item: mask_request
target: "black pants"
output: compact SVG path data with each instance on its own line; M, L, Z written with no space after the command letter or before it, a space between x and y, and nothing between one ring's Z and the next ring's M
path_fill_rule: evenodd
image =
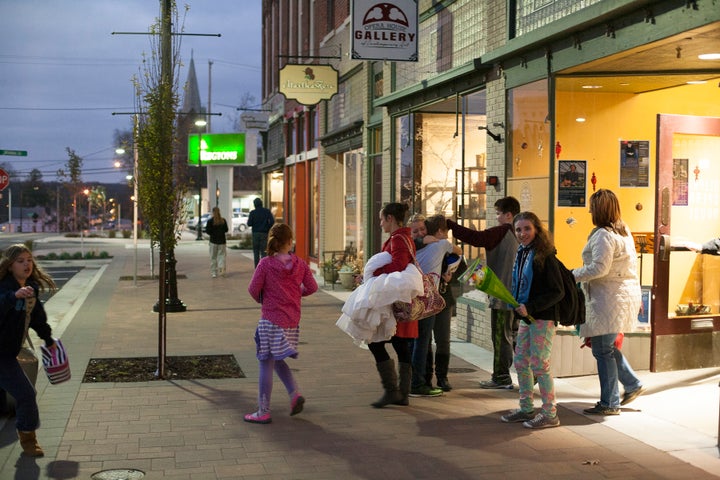
M391 343L397 355L399 363L411 363L412 345L414 339L404 338L394 336L388 341L370 343L368 346L375 359L376 363L378 363L389 360L390 357L385 347L386 343Z
M261 258L267 256L267 252L268 232L252 232L252 245L253 247L254 261L255 266L256 268Z

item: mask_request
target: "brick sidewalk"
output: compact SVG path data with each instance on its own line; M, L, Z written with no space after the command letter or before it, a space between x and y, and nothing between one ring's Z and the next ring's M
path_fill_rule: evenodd
M353 346L351 339L333 325L343 302L321 290L304 301L299 359L288 361L308 402L302 414L289 418L289 401L281 382L275 378L272 425L245 424L241 417L255 408L258 370L252 338L260 310L247 294L253 261L240 251L228 249L228 277L211 279L205 242L182 242L176 251L178 273L187 277L178 281L179 296L188 307L187 312L167 314L167 355L233 354L248 378L111 384L81 384L84 368L90 358L157 355L157 315L150 310L157 299L157 282L118 281L121 275L133 275L132 251L118 248L113 261L104 271L62 336L72 362L74 378L64 385L48 386L45 378L38 381L42 426L38 434L47 456L38 460L20 457L12 425L5 425L0 434L0 478L45 479L88 479L99 470L132 468L144 471L148 479L403 479L560 478L707 478L708 473L595 421L559 406L562 427L538 431L498 422L499 415L517 406L517 391L478 390L478 368L454 356L450 367L466 371L452 375L453 391L440 398L412 398L410 407L369 408L369 404L382 393L370 352ZM142 253L141 272L148 273L146 248Z

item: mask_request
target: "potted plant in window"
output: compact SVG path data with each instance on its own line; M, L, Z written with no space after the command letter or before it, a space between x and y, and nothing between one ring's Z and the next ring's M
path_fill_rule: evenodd
M345 262L341 267L338 272L341 285L348 290L353 290L357 286L356 277L360 275L361 271L357 262Z
M339 277L338 272L338 267L335 261L331 260L327 260L322 263L323 278L326 284L333 284L337 281Z

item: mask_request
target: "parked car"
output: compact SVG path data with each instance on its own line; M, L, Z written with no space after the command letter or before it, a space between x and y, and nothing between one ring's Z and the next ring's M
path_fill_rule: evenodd
M193 216L188 219L187 224L187 228L190 230L196 230L198 225L198 218L197 216ZM203 229L204 227L211 215L210 213L206 213L201 216L201 220L200 222L202 226Z
M232 224L232 232L243 232L247 231L249 227L248 227L247 223L248 219L248 214L244 213L233 213Z

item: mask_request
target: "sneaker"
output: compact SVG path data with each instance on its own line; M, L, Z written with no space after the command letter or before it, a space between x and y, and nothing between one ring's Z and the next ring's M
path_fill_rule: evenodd
M559 418L557 415L550 417L543 413L540 413L531 420L526 421L522 424L526 428L535 429L548 428L560 426Z
M411 389L409 396L412 397L435 397L443 395L443 391L439 388L434 388L426 385L426 386Z
M299 394L292 398L291 405L291 410L290 415L293 416L302 412L304 406L305 400L303 396Z
M525 412L520 409L516 409L511 411L507 414L501 416L500 420L505 423L515 423L528 421L534 419L535 415L534 410L530 412Z
M271 416L269 412L262 414L259 412L253 412L255 413L246 414L244 417L244 421L251 423L262 424L268 424L272 422Z
M447 378L439 378L437 382L438 388L439 388L444 392L448 392L452 390L452 387Z
M620 413L620 408L615 408L604 406L598 401L595 406L591 408L585 409L582 411L586 414L591 415L604 415L602 416L619 415Z
M480 388L487 389L505 389L512 390L514 387L512 383L497 383L491 379L491 380L480 381L479 384Z
M621 401L621 405L625 405L628 404L633 401L639 396L645 392L645 390L642 386L637 389L631 392L625 392Z

